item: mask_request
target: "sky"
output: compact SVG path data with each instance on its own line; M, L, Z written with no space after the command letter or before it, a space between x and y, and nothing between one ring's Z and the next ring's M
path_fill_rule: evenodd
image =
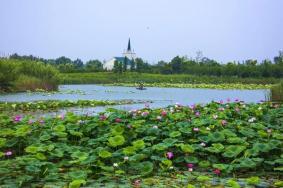
M150 63L156 63L160 60L168 61L177 55L195 58L197 51L202 51L203 56L225 63L229 61L241 61L247 59L256 59L260 61L267 58L271 59L278 54L278 50L283 50L283 16L282 12L283 0L43 0L0 0L0 54L6 54L17 53L23 55L33 55L45 58L56 58L62 56L70 57L72 59L80 58L84 61L91 59L108 60L115 56L120 56L127 46L128 37L131 37L132 47L138 56L146 60Z

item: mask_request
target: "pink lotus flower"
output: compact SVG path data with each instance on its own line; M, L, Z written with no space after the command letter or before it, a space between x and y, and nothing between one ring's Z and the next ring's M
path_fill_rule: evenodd
M192 131L198 132L199 130L200 129L196 127L192 129L194 130Z
M227 98L227 101L228 103L232 101L231 100L230 98Z
M222 126L224 126L228 123L227 122L226 120L222 120L221 123Z
M166 116L167 114L167 112L166 111L162 111L161 114L162 116Z
M200 116L200 112L197 112L196 111L195 116L199 117Z
M223 100L219 100L221 101L218 103L223 104L224 103Z
M131 129L132 127L132 125L127 125L127 128Z
M45 121L42 119L40 119L39 122L40 124L44 124Z
M104 115L102 115L98 118L102 121L106 120L107 117Z
M226 110L222 107L218 108L218 111L222 111Z
M149 115L149 112L145 111L144 113L143 111L141 115L144 117Z
M14 122L18 122L21 121L22 117L21 115L16 115L14 118Z
M5 154L5 156L10 156L14 153L13 152L9 150L10 151L6 151Z
M61 114L57 116L57 118L63 120L65 116L63 115L65 114Z
M191 172L193 171L193 168L188 168L188 171Z
M168 159L172 159L174 156L173 152L167 152L166 155Z
M134 181L133 184L134 187L140 187L141 185L141 180L138 179Z
M30 125L34 123L34 120L30 119L29 118L28 124Z
M119 123L123 121L119 118L116 118L115 121L117 123Z
M237 98L236 97L235 102L239 102L239 99Z
M189 107L193 110L196 108L196 105L194 104Z
M235 109L236 112L240 112L240 110L237 106Z
M213 171L216 175L220 175L221 174L221 170L220 169L216 169Z
M188 163L187 166L189 168L193 168L194 166L194 164L190 163Z

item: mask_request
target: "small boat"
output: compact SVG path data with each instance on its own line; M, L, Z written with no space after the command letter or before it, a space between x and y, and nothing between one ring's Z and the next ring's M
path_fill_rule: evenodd
M148 88L140 87L135 88L138 90L146 90Z
M142 90L146 90L146 88L144 88L144 85L142 83L138 85L140 86L135 89Z

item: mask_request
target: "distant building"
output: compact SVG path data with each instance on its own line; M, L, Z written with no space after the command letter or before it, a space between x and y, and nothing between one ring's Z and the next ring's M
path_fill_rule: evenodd
M103 64L103 68L107 70L112 70L114 66L115 61L117 61L119 63L124 63L126 60L127 64L127 68L129 69L132 62L133 61L135 60L136 56L135 52L131 50L131 43L129 38L128 43L127 49L122 55L124 56L120 57L114 57L108 61L107 61Z

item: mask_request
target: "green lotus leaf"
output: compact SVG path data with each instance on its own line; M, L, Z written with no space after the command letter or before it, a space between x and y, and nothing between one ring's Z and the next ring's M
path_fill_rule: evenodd
M223 133L217 131L213 133L209 133L208 137L209 141L214 142L221 142L225 140L225 137Z
M172 146L177 142L179 141L176 139L171 138L167 138L163 140L163 143L167 145L168 147Z
M278 164L282 165L283 163L283 158L279 159L277 159L276 158L275 163Z
M244 146L231 145L227 147L226 147L225 151L222 155L225 157L232 158L234 158L240 154L240 153L246 149L246 147Z
M29 165L25 167L25 170L30 173L36 174L40 172L41 170L39 166L33 165Z
M169 147L165 144L161 143L153 146L152 147L154 150L163 151L167 149Z
M112 156L112 152L111 154L110 152L106 150L102 150L99 152L99 156L102 158L108 158Z
M187 145L183 144L181 146L181 150L186 153L194 153L194 147L190 145L186 144Z
M4 138L0 138L0 148L4 146L5 146L6 142L6 139Z
M143 140L137 140L133 142L132 143L132 144L135 149L136 150L143 149L145 146L145 144Z
M80 188L81 186L86 184L86 181L83 179L75 179L77 180L73 180L69 185L69 188Z
M58 125L53 128L55 130L53 131L60 132L64 132L66 129L65 125L61 124L59 125Z
M139 163L137 166L138 169L142 176L145 176L151 174L153 170L154 165L152 165L154 164L148 161L145 162Z
M41 138L38 138L42 141L46 141L52 138L51 137L49 134L45 134L39 137Z
M240 184L236 181L232 179L230 179L227 181L227 185L232 188L241 188Z
M181 136L181 132L177 131L174 131L170 133L169 136L174 138L177 137Z
M258 152L267 152L271 150L272 149L269 144L261 143L256 143L254 144L252 149L253 149Z
M233 137L229 138L228 136L227 141L228 143L235 144L241 144L245 143L245 139L237 137Z
M230 165L222 164L214 164L212 165L214 169L215 168L222 170L226 170L229 166Z
M184 157L184 158L186 162L187 163L191 163L195 164L198 163L199 160L197 160L199 159L193 156L187 156L189 157Z
M198 176L196 180L199 182L206 182L211 181L211 177L207 176L199 175L201 176Z
M164 166L168 167L172 166L172 161L167 159L161 161L163 165L166 165Z
M26 147L25 150L26 152L30 153L34 153L34 154L38 152L39 150L40 152L40 148L36 146L31 145L31 146Z
M278 167L274 168L274 171L283 171L283 166Z
M80 161L83 161L87 159L89 155L88 153L79 151L76 151L72 153L71 156L72 158L77 159Z
M252 129L248 128L242 128L239 132L245 136L248 137L255 137L257 133Z
M108 140L109 144L111 147L115 147L123 145L125 142L125 140L123 136L121 135L117 135L113 137L110 137Z
M243 158L245 159L241 159L240 162L239 167L242 168L255 168L256 166L256 164L252 159L248 158Z
M69 177L74 180L77 179L86 179L87 177L87 173L84 171L82 171L78 169L73 171L72 171L68 173Z
M45 160L48 158L42 153L36 153L35 157L40 160Z
M133 146L129 146L125 148L123 148L123 153L126 155L131 155L135 154L135 148Z
M122 135L124 131L124 127L120 126L115 126L115 127L111 129L112 136L113 135Z
M51 154L52 156L59 157L59 158L64 156L64 152L63 151L59 149L56 149L52 151Z
M144 154L136 154L129 158L130 161L138 162L146 158L147 156Z
M251 177L246 179L246 182L250 185L257 185L261 182L260 178L255 176L256 177Z
M206 168L210 166L212 164L208 161L201 161L197 164L202 168Z
M79 137L82 137L83 135L84 134L78 131L75 131L71 130L69 131L71 135Z
M224 146L223 145L219 143L212 144L212 147L210 147L206 148L207 151L214 153L219 153L223 151L224 150Z
M19 137L23 137L27 135L27 134L31 132L31 130L30 126L26 125L19 125L21 126L17 127L17 129L14 134L15 134L15 136Z

